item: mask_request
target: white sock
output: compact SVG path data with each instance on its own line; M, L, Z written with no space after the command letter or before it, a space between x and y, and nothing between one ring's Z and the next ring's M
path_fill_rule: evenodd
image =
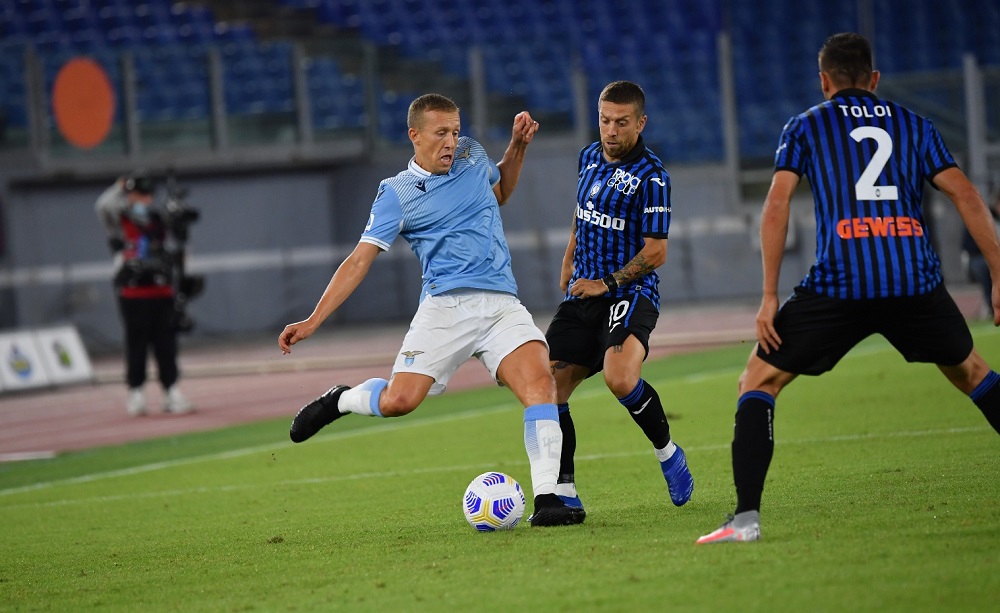
M558 410L555 404L542 404L526 407L524 415L524 440L530 466L533 495L554 494L559 471L562 446L562 433L558 419Z
M672 457L677 448L677 446L670 440L667 445L662 449L654 449L654 452L657 458L660 462L664 462Z
M338 407L341 413L353 413L370 416L381 416L378 405L380 395L382 391L389 383L384 379L374 378L368 380L357 386L343 392L339 398Z
M555 493L559 496L564 496L570 498L574 498L578 496L577 490L574 483L557 483L555 490Z

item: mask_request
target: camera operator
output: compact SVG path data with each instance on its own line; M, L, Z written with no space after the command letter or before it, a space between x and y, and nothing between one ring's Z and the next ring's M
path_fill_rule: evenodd
M153 207L154 181L145 173L140 172L121 178L101 194L95 205L96 211L107 232L109 246L114 256L114 286L117 292L124 329L128 393L126 406L129 416L141 416L147 414L147 404L143 389L146 379L147 348L151 347L157 363L160 382L164 391L163 411L175 414L188 413L195 408L178 388L177 341L173 253L167 249L168 227L159 211Z

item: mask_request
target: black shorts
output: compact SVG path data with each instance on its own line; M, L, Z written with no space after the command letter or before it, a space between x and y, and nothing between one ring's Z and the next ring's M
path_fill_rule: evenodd
M590 368L589 376L601 371L606 349L623 344L630 335L636 337L642 344L648 354L649 337L656 324L659 313L653 303L645 296L620 298L602 297L566 300L560 304L546 332L546 339L549 346L550 360L565 362Z
M886 338L908 362L920 362L946 366L957 366L969 356L973 348L973 340L966 321L942 283L933 290L921 296L860 300L847 300L831 298L800 287L781 307L775 321L775 328L782 342L778 350L766 354L759 347L756 355L766 362L784 371L796 374L817 375L832 369L846 353L864 338L877 333Z

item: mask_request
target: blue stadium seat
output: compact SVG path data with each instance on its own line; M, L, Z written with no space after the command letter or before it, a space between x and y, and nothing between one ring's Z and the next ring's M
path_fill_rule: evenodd
M219 41L228 42L245 41L252 41L256 38L252 29L248 24L240 22L217 22L214 26L214 38Z
M723 8L731 25L742 149L746 155L770 157L780 127L789 115L819 101L815 75L815 51L830 32L856 29L858 4L776 0L742 3L719 0L656 0L642 3L641 15L629 22L630 36L621 36L620 24L636 7L626 0L509 0L493 4L470 0L275 0L275 6L311 12L321 21L358 32L378 44L393 45L410 57L439 62L447 74L467 75L469 46L481 44L486 58L487 86L490 92L523 96L530 108L565 113L572 112L570 70L577 57L586 75L589 95L596 96L606 82L620 78L634 79L646 88L651 122L648 137L661 140L670 153L696 159L720 151L716 34L723 26ZM26 44L58 59L72 53L88 53L113 66L117 83L117 57L124 49L133 51L145 70L175 84L173 91L160 91L151 85L141 94L143 111L149 117L208 116L204 45L219 44L224 53L226 97L235 113L285 112L294 107L290 45L259 45L252 29L244 23L218 23L206 4L157 0L0 0L0 60L6 62L0 76L8 122L24 115L15 99L24 91L20 69ZM882 0L872 3L877 29L875 44L877 66L887 73L960 67L964 54L972 51L984 63L1000 64L1000 4L994 0ZM308 76L316 126L364 125L364 95L358 79L318 60L309 65ZM388 88L380 97L380 107L396 116L381 119L383 132L403 143L399 123L411 96ZM781 15L783 19L762 19L762 15ZM953 103L927 96L935 104Z
M42 5L34 9L27 15L26 24L29 32L36 35L48 32L61 32L63 29L63 24L59 13L46 6Z
M213 41L215 37L215 20L212 11L206 7L198 5L192 5L184 3L177 3L172 6L170 13L171 20L176 27L179 40L188 43L205 43Z
M224 73L223 80L227 109L234 114L254 114L278 112L291 112L294 108L293 83L291 69L292 47L286 43L258 43L254 41L238 39L224 43L221 52Z
M317 17L320 21L337 25L346 29L355 30L360 29L362 18L360 14L359 0L318 0L315 9Z
M388 141L398 143L404 143L408 142L406 119L409 104L416 95L409 92L399 92L392 90L384 90L379 97L379 133Z
M353 75L340 73L338 68L333 67L330 69L310 70L310 92L312 96L312 123L315 128L323 130L337 130L345 128L363 128L367 122L365 114L364 92L361 81ZM323 57L324 62L330 61Z
M341 73L339 68L331 58L314 58L309 67L309 85L313 106L312 120L315 127L327 130L346 128L362 128L366 123L363 85L356 76Z
M25 97L26 89L23 74L23 64L14 54L9 55L0 55L0 91L4 92L3 101L0 105L0 111L4 114L7 125L19 127L27 126L27 117L25 107Z

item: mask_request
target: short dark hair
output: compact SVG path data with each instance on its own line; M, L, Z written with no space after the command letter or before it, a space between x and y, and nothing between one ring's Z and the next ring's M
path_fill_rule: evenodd
M139 171L129 176L125 181L124 187L127 192L134 192L146 195L152 194L155 189L155 183L152 177L151 177L143 171Z
M837 33L828 38L819 52L819 63L820 71L827 73L836 85L844 86L865 85L871 79L873 72L872 50L869 41L858 33Z
M644 92L638 84L628 81L621 80L610 83L603 89L599 97L599 101L608 102L616 104L631 104L635 106L638 117L644 116L645 100Z
M432 93L428 93L420 96L412 101L409 107L407 117L407 127L419 130L422 124L423 116L424 113L433 111L444 112L458 112L459 108L454 101L447 97L440 94Z

